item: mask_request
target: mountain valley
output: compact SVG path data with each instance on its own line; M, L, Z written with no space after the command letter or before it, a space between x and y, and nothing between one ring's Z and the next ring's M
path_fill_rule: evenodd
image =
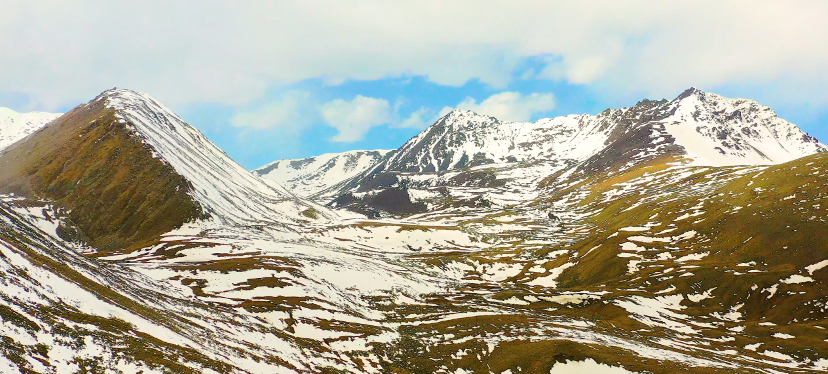
M812 373L828 371L828 147L755 101L728 98L691 88L672 100L642 100L633 107L519 123L456 109L395 150L358 151L274 162L252 171L245 170L194 128L150 96L125 89L111 89L63 115L36 115L0 151L0 372L45 373L562 373L573 364L620 373ZM0 135L11 128L0 112Z

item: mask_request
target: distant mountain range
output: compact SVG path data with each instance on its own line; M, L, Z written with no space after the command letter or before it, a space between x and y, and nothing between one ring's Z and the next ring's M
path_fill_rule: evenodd
M345 159L369 154L364 151L354 153L332 154L300 160L280 160L256 170L261 176L284 184L303 196L314 197L325 204L337 198L333 205L363 212L410 213L421 210L399 199L391 206L384 203L391 189L425 184L449 186L469 182L440 180L441 173L463 170L543 163L577 165L579 171L591 170L611 173L666 157L687 165L708 166L765 165L782 163L827 150L825 146L796 126L780 118L769 108L751 100L726 98L691 87L672 101L643 100L631 108L609 109L597 115L574 115L539 120L533 123L502 122L495 118L462 110L454 110L393 152L378 151L353 163L347 173L340 171ZM380 192L379 205L372 202Z
M39 112L25 113L19 113L7 108L0 107L0 150L27 136L60 116L61 114Z
M114 88L62 115L0 111L0 253L0 372L43 373L84 372L123 373L565 373L575 369L622 373L719 373L826 372L828 364L828 220L828 154L824 145L753 100L729 99L692 88L670 101L643 100L630 108L517 123L461 110L452 111L396 150L356 151L275 162L248 172L168 108L145 94Z
M358 150L341 153L329 154L295 160L278 160L254 170L254 173L266 179L274 181L286 187L298 195L306 197L315 197L328 191L334 193L342 184L375 165L391 151L387 150L381 150L365 151Z
M309 197L348 181L371 168L371 174L361 178L370 178L381 172L439 172L485 165L562 160L603 164L600 159L609 159L614 163L637 162L666 154L682 154L690 164L708 166L767 165L786 162L828 149L796 126L778 117L774 111L751 100L726 98L691 87L672 101L643 100L631 108L609 109L597 115L573 115L539 120L533 123L503 122L495 118L464 110L454 110L397 150L353 151L294 160L279 160L254 170L258 174L287 186L296 193Z

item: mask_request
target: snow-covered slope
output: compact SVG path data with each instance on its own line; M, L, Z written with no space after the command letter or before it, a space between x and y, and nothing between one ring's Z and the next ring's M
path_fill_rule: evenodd
M279 183L295 194L305 197L311 197L347 181L371 167L381 160L391 150L355 150L341 153L331 153L318 156L300 159L290 159L278 160L254 170L254 174L266 179Z
M48 123L60 116L62 114L41 112L19 113L8 108L0 107L0 151L15 142L36 131Z
M672 101L643 101L630 108L606 111L596 116L571 116L520 125L457 111L365 172L382 171L350 195L355 199L371 195L378 210L409 199L404 216L291 222L293 230L283 229L293 213L309 205L278 186L248 174L191 127L147 95L112 89L0 153L0 188L17 182L22 192L0 200L0 372L351 373L558 372L590 361L594 370L655 373L824 373L827 368L828 250L823 242L828 230L824 191L828 177L828 153L820 153L780 165L709 167L691 165L709 161L689 153L699 147L750 140L765 155L768 138L798 147L795 130L786 131L771 117L750 117L751 107L738 110L770 130L749 139L699 130L700 142L671 135L667 126L696 129L681 114L704 105L707 126L739 128L733 114L689 92ZM152 242L130 234L117 237L128 251L89 251L84 259L75 245L57 237L74 223L93 228L121 225L125 231L163 221L195 202L216 218L214 226L190 221L163 230Z
M668 133L675 138L675 143L681 145L696 164L713 166L777 164L793 160L808 155L828 150L825 146L793 124L781 118L771 109L752 100L727 98L692 88L663 107L672 115L662 120Z
M57 237L58 222L55 218L56 210L50 206L40 206L24 199L0 195L0 327L0 373L76 373L83 372L108 373L218 373L260 373L291 372L282 365L293 365L293 372L308 365L331 365L329 358L301 350L294 338L274 329L272 324L243 311L239 312L195 299L189 289L153 279L126 267L83 257L75 246ZM275 356L281 359L278 364L267 359ZM242 352L238 347L256 347ZM314 372L310 367L302 372Z
M770 109L751 100L726 98L690 88L673 100L642 100L632 107L606 110L596 115L572 115L539 120L531 123L503 122L495 118L464 110L454 110L369 169L343 185L330 204L373 216L385 214L402 215L425 212L427 206L443 206L491 203L497 199L492 195L520 191L524 198L537 191L548 177L565 170L605 178L637 165L681 163L697 166L768 165L790 161L828 149L796 126L780 118ZM471 195L464 190L470 187L485 187ZM420 193L419 189L429 190L428 194Z
M110 89L92 101L105 100L106 107L115 111L117 115L134 128L136 132L153 150L156 156L171 165L176 172L192 183L194 198L208 214L226 223L249 223L283 221L287 219L303 219L301 212L312 208L330 217L334 215L318 205L300 199L276 183L265 180L253 174L234 161L196 129L188 124L166 107L146 94L123 89Z
M402 146L397 152L391 153L366 175L382 172L436 172L484 165L545 160L569 160L579 162L600 157L602 166L610 161L617 165L636 162L670 152L688 157L694 165L714 166L775 164L788 161L828 149L796 126L778 117L772 110L751 100L726 98L691 88L671 101L643 100L633 107L607 110L597 115L573 115L544 119L531 123L503 122L495 118L464 110L454 110Z
M453 110L423 132L407 142L384 162L382 167L386 170L413 172L435 172L487 164L549 159L581 159L589 156L601 149L609 136L617 111L610 111L597 115L574 115L540 120L533 123L502 122L495 118L464 110Z

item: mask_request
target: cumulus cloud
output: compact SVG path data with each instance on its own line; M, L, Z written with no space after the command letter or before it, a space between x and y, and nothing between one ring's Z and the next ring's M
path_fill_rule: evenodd
M549 93L534 93L527 95L508 91L491 95L478 104L474 98L468 97L453 107L445 107L438 111L424 107L419 108L407 116L400 115L400 101L392 106L387 100L358 95L351 101L336 99L324 104L319 109L324 122L338 130L338 134L330 140L340 142L352 142L361 140L371 128L382 125L389 125L394 128L406 128L423 129L428 127L455 108L470 110L495 117L501 120L522 122L529 121L534 114L550 111L555 108L554 96Z
M373 127L385 124L389 124L394 120L391 105L387 100L358 95L350 101L339 99L330 101L321 106L320 111L322 117L327 124L337 129L338 133L331 140L337 142L354 142L363 139L366 133Z
M311 93L303 91L291 91L286 93L279 99L247 111L240 111L231 118L230 122L233 126L247 128L257 130L264 130L278 128L284 132L295 133L310 125L313 117L313 107L311 103Z
M423 129L429 126L435 122L434 114L433 111L427 108L423 107L413 112L406 118L394 125L394 127L401 128L406 128Z
M348 80L368 80L403 75L425 76L434 83L458 86L472 79L502 89L515 78L515 72L525 58L550 57L535 77L591 85L601 92L671 96L692 85L708 88L729 84L750 84L760 90L782 90L815 103L828 103L828 39L828 1L679 1L645 0L620 2L592 1L501 2L496 0L414 1L309 2L298 0L245 2L245 6L223 1L162 1L122 2L83 0L73 2L8 0L0 13L0 50L5 51L0 66L0 95L29 96L40 110L85 100L114 85L144 91L171 105L208 101L240 106L262 96L267 89L316 78L334 84Z
M553 95L549 93L534 93L527 95L523 95L518 92L502 92L491 96L479 103L478 104L474 98L468 97L456 106L457 109L461 109L470 110L480 114L485 114L506 121L525 122L530 120L534 113L547 112L555 109L555 100ZM444 114L451 108L445 108L440 112Z
M554 95L550 93L533 93L526 95L511 91L505 91L490 96L479 103L472 97L467 97L455 106L446 106L438 111L431 110L427 108L421 108L415 111L408 117L394 125L394 127L423 129L431 125L454 109L470 110L477 113L491 116L504 121L527 122L536 114L552 111L556 107Z

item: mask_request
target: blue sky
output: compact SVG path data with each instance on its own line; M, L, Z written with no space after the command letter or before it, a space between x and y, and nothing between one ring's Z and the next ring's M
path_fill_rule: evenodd
M357 95L387 100L390 104L399 103L400 121L423 107L429 110L435 119L442 108L455 106L470 97L479 103L491 96L507 92L517 92L524 96L534 93L551 94L555 105L549 110L533 111L528 120L532 121L542 118L581 113L597 114L607 108L618 108L630 106L642 99L672 99L682 91L661 97L636 96L632 94L613 96L600 93L588 85L538 79L517 79L504 87L496 88L473 79L458 87L436 84L421 76L412 76L363 81L350 81L332 86L318 80L308 80L278 91L270 92L247 107L228 107L220 105L192 105L183 107L179 114L202 131L213 141L244 166L254 168L281 158L300 158L333 152L340 152L357 149L392 149L398 147L432 123L427 120L417 127L399 127L392 123L385 123L372 127L356 141L335 141L338 130L313 114L306 114L312 121L306 125L296 125L301 129L297 132L282 128L266 128L262 129L234 127L231 123L234 115L280 99L285 91L299 90L311 93L316 105L338 99L351 102ZM807 101L792 103L772 95L757 97L751 87L721 86L712 90L700 88L730 97L744 97L758 100L763 104L771 106L780 116L798 125L819 139L828 140L828 107L813 105Z
M530 118L517 118L523 120L535 120L540 118L577 113L597 113L611 106L626 106L634 104L637 100L616 100L612 98L600 98L586 86L539 80L517 80L505 87L495 88L474 79L458 87L442 85L427 81L427 77L413 76L363 81L349 81L331 87L318 80L311 80L292 85L286 91L298 90L311 93L316 106L337 99L352 101L357 95L387 100L391 106L398 105L398 120L372 127L356 141L335 141L338 130L310 112L304 115L311 118L311 124L295 126L302 129L296 133L285 128L241 128L232 126L232 119L234 115L247 109L251 110L281 98L285 90L270 92L246 108L228 107L220 105L197 105L185 106L178 114L196 126L218 145L246 167L253 168L280 158L299 158L332 152L339 152L356 149L395 149L420 132L436 118L443 107L454 107L470 97L479 103L491 96L507 92L516 92L525 96L534 93L552 94L555 103L550 110L532 111ZM424 107L428 112L420 126L410 127L401 127L396 123L407 118Z
M828 136L828 2L741 0L662 1L658 0L603 1L556 1L434 0L404 1L361 0L351 2L286 0L233 2L201 0L122 2L79 0L74 2L6 0L0 16L0 105L20 111L65 111L113 86L146 92L170 107L248 169L282 158L295 158L354 149L396 148L451 107L470 109L507 120L527 121L549 116L595 112L632 105L644 98L673 98L691 86L726 96L755 99L824 141Z

